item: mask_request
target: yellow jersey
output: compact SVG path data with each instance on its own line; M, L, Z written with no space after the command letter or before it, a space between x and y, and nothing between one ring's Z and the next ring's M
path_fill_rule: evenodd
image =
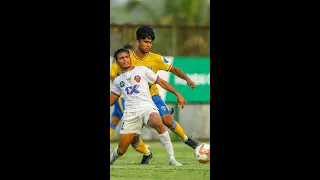
M115 79L117 75L118 64L117 66L116 62L114 62L111 67L110 72L110 78Z
M170 64L168 60L167 60L163 57L161 55L150 52L146 54L146 56L142 59L141 60L137 57L133 51L130 52L131 64L133 66L145 66L152 70L155 74L160 70L168 71L169 72L172 66L172 64ZM157 84L149 84L150 92L151 96L158 95L159 95L159 91L156 85ZM122 70L121 69L116 63L114 67L113 64L110 71L110 77L111 75L111 71L112 73L116 72L116 76L120 74Z
M110 72L110 76L113 80L114 79L120 74L118 73L117 73L119 66L115 63L117 62L114 62L111 67ZM124 96L122 93L119 99L120 101L122 97L123 99L124 97Z

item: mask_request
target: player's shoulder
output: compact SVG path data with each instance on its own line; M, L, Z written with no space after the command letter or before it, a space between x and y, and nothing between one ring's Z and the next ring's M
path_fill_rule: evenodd
M149 56L153 58L160 59L163 57L159 54L151 52L149 52Z
M122 78L123 80L122 73L119 73L114 80L114 83L119 83L119 82Z
M151 58L152 59L159 61L162 61L166 63L170 63L169 62L166 58L159 54L150 52L149 55Z
M144 71L148 70L148 68L144 66L135 66L135 69L133 70L140 71Z

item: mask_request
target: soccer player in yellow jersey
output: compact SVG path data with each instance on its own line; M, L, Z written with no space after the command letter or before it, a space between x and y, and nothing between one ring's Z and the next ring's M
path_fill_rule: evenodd
M141 26L136 32L136 37L137 49L130 52L130 55L132 66L145 66L151 69L155 74L160 70L168 71L173 73L180 78L185 80L187 83L192 89L196 87L195 83L179 68L175 67L171 64L163 57L161 55L150 52L152 47L152 43L155 38L155 33L154 35L153 29L147 26ZM184 131L178 122L172 119L172 117L166 105L159 95L159 90L155 84L150 84L149 89L150 87L150 93L155 104L156 104L164 125L166 126L173 132L181 138L184 143L195 149L201 143L191 137L185 135ZM112 68L117 68L117 74L121 73L121 69L119 66L115 66ZM115 71L114 69L111 71Z
M118 100L115 102L114 107L114 111L113 111L111 120L110 125L110 140L112 139L114 132L123 115L124 109L125 106L124 107L124 103L125 105L124 100L123 96L124 95L120 96ZM115 79L117 75L117 70L118 66L115 61L112 65L110 72L110 80L114 80ZM122 47L129 50L129 51L133 51L133 46L129 44L127 44Z

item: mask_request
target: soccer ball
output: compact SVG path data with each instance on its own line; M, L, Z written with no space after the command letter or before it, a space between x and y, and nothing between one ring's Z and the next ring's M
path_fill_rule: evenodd
M210 145L205 143L200 144L198 147L197 146L194 152L194 155L197 160L201 163L206 163L210 162Z

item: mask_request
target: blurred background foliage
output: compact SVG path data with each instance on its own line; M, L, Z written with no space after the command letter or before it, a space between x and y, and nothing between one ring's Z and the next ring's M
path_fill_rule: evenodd
M156 34L156 38L153 44L153 52L166 56L210 56L210 0L110 0L110 43L111 47L110 51L110 55L112 55L114 50L128 43L135 46L135 31L142 25L148 25L152 27Z

